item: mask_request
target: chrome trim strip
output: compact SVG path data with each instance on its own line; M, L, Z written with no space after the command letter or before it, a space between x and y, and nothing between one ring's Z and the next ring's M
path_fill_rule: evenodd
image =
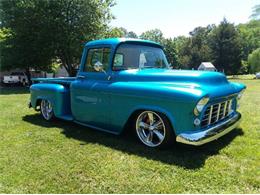
M211 120L212 116L213 104L210 108L209 117L208 121L208 125L212 124L211 123Z
M223 115L222 120L226 115L226 113L227 101L225 101L224 110L223 111Z
M233 117L228 119L227 120L208 129L203 131L181 133L176 137L176 141L181 143L198 146L212 141L226 134L237 127L239 125L241 117L241 114L239 113L235 113Z
M219 116L221 104L220 102L218 105L217 116L216 122L217 121L219 120Z

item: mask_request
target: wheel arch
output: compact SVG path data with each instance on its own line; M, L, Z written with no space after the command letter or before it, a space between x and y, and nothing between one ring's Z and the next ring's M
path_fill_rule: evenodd
M57 112L55 108L55 103L53 99L51 98L50 98L43 96L38 96L36 99L35 110L40 111L40 107L39 109L36 107L40 106L42 100L47 100L51 102L53 109L54 115L58 114L54 112Z
M148 110L156 112L164 115L168 120L171 126L172 130L174 134L175 135L176 135L175 128L176 121L175 121L174 117L170 112L163 108L156 106L142 105L144 106L139 106L134 108L131 110L128 118L124 126L123 132L124 131L126 131L130 125L131 124L138 113L143 111Z

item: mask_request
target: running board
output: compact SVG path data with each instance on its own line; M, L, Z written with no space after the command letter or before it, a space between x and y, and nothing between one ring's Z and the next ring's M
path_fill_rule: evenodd
M57 118L58 118L69 121L73 121L74 119L72 115L60 115L62 116L57 116Z

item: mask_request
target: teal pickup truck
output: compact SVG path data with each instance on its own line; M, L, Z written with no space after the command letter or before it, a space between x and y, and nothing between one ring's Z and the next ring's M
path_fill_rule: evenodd
M229 82L224 74L216 72L177 70L171 69L164 54L162 46L154 42L150 41L135 39L114 38L88 42L84 48L79 71L75 78L36 78L30 89L31 95L29 106L41 112L44 119L49 121L55 117L66 120L75 122L85 126L115 134L119 134L125 131L133 130L140 141L148 147L163 147L174 141L192 145L201 145L216 139L236 128L241 118L241 114L237 110L239 101L245 88L244 84Z

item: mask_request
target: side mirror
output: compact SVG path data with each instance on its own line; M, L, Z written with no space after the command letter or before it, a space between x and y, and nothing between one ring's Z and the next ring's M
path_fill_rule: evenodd
M93 67L95 71L99 72L102 71L104 72L103 65L101 62L97 61L94 65Z
M123 54L117 53L116 52L114 59L114 66L117 67L121 67L122 66L124 61L124 57Z

